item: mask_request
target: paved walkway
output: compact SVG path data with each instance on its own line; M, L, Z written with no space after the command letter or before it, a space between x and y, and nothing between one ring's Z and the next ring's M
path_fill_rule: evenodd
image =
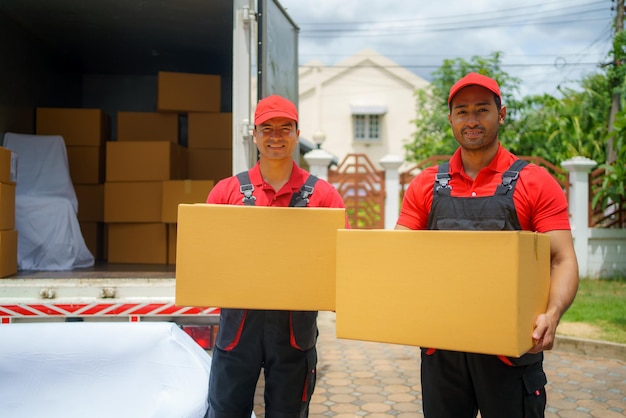
M320 331L318 346L318 380L310 409L310 418L333 417L337 418L382 417L396 417L401 418L422 416L421 392L418 347L336 339L335 333L334 313L321 312L318 323ZM549 382L547 388L548 400L546 418L626 417L626 361L586 356L556 350L546 353L544 365ZM264 418L262 390L263 383L261 378L255 401L255 414L260 418Z

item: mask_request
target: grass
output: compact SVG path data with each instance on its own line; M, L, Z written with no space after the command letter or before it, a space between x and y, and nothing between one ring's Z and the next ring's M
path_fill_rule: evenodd
M561 322L590 324L599 330L599 339L612 342L626 344L626 277L618 278L605 280L585 279L580 280L578 292L572 305L562 318Z

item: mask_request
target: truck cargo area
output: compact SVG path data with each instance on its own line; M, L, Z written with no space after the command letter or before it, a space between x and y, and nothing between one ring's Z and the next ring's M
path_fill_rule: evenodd
M157 71L170 71L221 75L222 79L222 111L231 111L233 1L179 0L173 2L158 0L146 0L139 2L116 0L88 2L73 0L3 0L0 4L0 35L5 41L1 43L3 59L0 75L5 82L0 93L1 102L6 112L0 124L0 131L34 132L32 106L101 108L113 116L118 110L153 111Z
M39 108L70 108L99 109L110 118L105 141L117 141L117 112L156 112L158 72L217 75L221 86L219 112L232 112L233 47L234 1L184 0L177 1L145 0L138 2L115 0L88 2L73 0L3 0L0 4L0 52L3 56L0 77L3 81L0 91L0 139L8 132L35 135ZM174 266L152 265L107 265L105 249L93 250L96 261L94 268L63 272L37 271L19 271L15 278L93 278L148 277L173 278ZM181 113L178 122L179 144L186 147L186 115ZM98 243L104 242L102 228L99 224L96 230ZM73 177L72 182L86 184ZM102 184L105 179L101 178L94 183ZM85 224L80 225L86 235Z

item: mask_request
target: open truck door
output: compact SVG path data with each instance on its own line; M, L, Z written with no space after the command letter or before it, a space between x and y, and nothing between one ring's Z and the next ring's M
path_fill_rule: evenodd
M257 150L252 140L253 112L258 100L273 94L278 94L291 100L297 107L299 94L298 85L298 27L277 0L236 0L234 21L233 50L233 174L249 169L257 162ZM299 150L295 149L294 160L299 161Z

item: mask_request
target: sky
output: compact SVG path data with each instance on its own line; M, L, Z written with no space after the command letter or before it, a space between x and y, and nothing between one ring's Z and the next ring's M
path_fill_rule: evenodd
M315 59L327 65L334 65L366 48L370 48L412 71L428 81L432 80L432 72L441 66L443 60L461 58L470 61L473 56L488 56L495 52L502 52L502 70L521 79L521 88L517 96L546 93L559 97L563 88L578 89L583 76L602 71L602 65L609 60L614 27L616 0L521 0L513 1L491 0L339 0L278 0L299 28L299 65L305 65Z

